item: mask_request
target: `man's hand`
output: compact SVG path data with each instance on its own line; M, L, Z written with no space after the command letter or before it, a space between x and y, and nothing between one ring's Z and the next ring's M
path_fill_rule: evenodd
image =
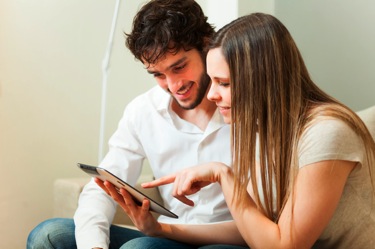
M135 202L133 198L125 189L121 188L122 189L117 189L114 185L107 181L104 182L97 178L95 178L95 182L109 195L118 203L134 224L139 230L147 235L151 236L155 236L159 228L160 230L160 225L150 212L150 202L148 199L144 199L140 206Z

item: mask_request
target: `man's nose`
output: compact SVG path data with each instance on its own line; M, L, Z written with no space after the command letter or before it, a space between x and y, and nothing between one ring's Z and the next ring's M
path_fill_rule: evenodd
M182 80L177 77L167 77L167 82L168 88L171 93L175 93L181 88L183 84Z

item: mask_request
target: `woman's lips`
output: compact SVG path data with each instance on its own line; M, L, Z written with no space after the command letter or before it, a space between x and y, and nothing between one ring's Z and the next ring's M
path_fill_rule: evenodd
M230 109L232 109L230 107L226 107L218 106L218 108L220 112L222 115L226 115L230 113Z

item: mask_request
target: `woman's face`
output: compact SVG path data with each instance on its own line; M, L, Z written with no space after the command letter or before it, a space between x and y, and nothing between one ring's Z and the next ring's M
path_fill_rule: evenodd
M229 67L223 55L220 47L218 48L210 49L207 55L207 73L211 79L211 86L208 93L207 98L211 101L215 102L220 112L224 119L224 122L230 124L231 122L231 99L230 82Z

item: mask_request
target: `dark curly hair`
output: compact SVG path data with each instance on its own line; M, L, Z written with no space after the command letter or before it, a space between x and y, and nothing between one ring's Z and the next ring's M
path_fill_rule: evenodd
M187 51L195 48L203 54L206 52L206 48L207 42L214 33L214 27L207 22L207 18L204 14L200 6L193 0L151 0L141 8L134 18L132 30L130 34L125 33L126 37L126 45L137 59L145 63L154 64L163 56L168 52L176 53L182 48Z

